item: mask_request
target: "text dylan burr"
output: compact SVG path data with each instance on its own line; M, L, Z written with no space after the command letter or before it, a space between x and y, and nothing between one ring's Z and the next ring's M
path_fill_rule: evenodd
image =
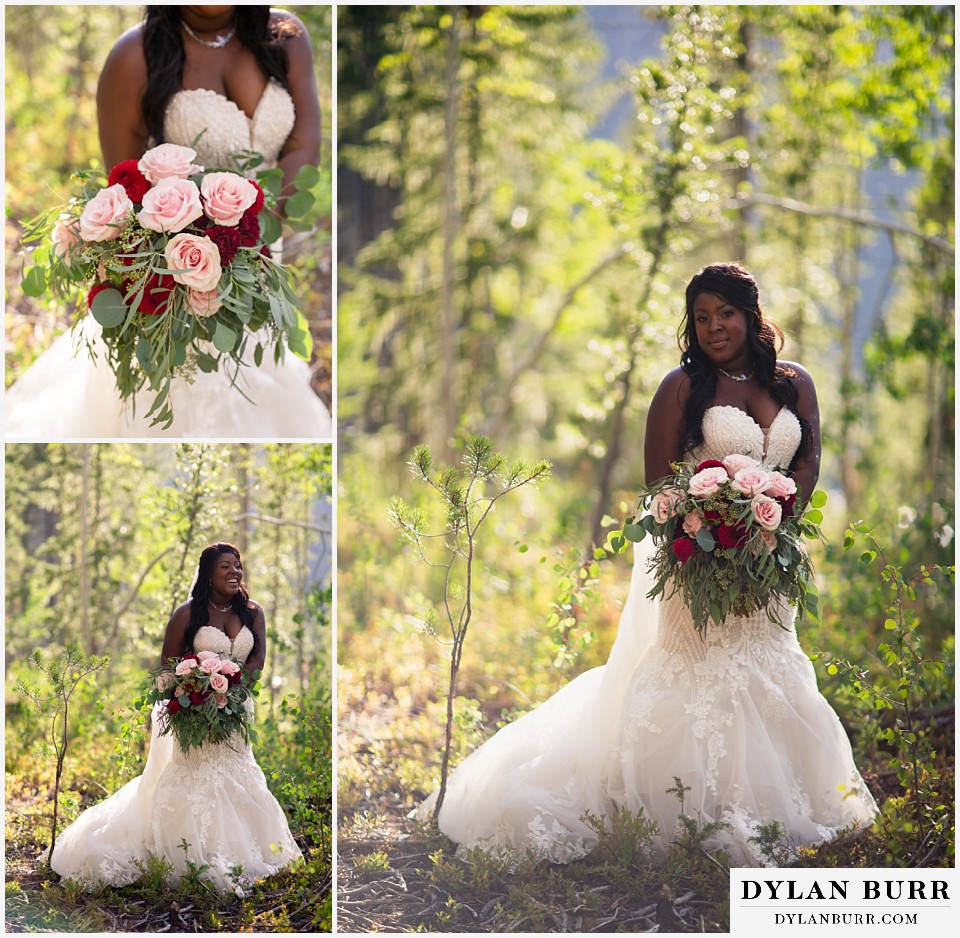
M849 880L829 880L822 884L815 880L811 883L800 884L792 880L758 880L744 879L742 900L834 900L854 898L848 895ZM882 879L857 881L854 885L862 888L862 893L855 897L864 900L948 900L947 882L943 880L924 881L920 880Z

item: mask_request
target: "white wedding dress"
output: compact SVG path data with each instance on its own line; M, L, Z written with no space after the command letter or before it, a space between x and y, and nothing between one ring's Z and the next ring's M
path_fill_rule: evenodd
M241 368L233 388L223 362L219 371L174 378L169 396L175 415L171 428L152 427L145 417L154 397L146 389L137 394L135 406L120 401L111 371L105 364L99 325L88 315L76 329L63 333L5 393L5 436L14 439L174 438L179 439L330 438L331 416L309 386L309 365L287 350L283 360L276 365L268 348L260 368L253 366L253 343L248 343L247 367ZM166 141L196 148L197 163L208 168L233 166L233 156L247 150L263 154L266 166L274 166L295 121L293 102L285 88L270 81L251 119L224 95L205 89L181 90L170 99L164 125ZM88 340L100 353L95 361L87 347Z
M61 876L91 888L101 884L119 886L135 882L150 856L162 857L172 864L176 880L185 873L187 860L209 868L201 875L226 894L244 890L230 869L242 865L242 880L255 880L271 874L301 857L280 806L269 790L264 775L254 759L251 746L240 738L182 751L172 733L160 737L155 706L150 747L144 771L111 796L88 809L57 837L51 867ZM233 641L213 626L200 627L193 642L196 651L207 650L245 661L253 646L253 634L245 625ZM181 845L184 840L189 846L185 853Z
M660 828L653 845L659 856L674 837L680 806L676 795L667 793L677 775L688 788L683 813L704 822L725 821L727 828L707 843L726 850L735 865L762 865L763 859L751 838L761 823L781 821L791 846L828 841L843 827L870 824L878 810L854 763L850 744L835 712L819 692L812 664L800 647L793 627L795 610L785 605L780 611L783 629L763 611L710 626L702 640L679 593L657 603L645 597L653 582L647 568L649 540L637 545L630 592L607 665L582 673L542 705L501 730L466 759L451 776L439 816L440 829L459 845L495 852L508 847L561 863L585 856L597 844L597 833L581 819L586 811L609 818L618 809L640 810ZM703 418L704 442L691 457L697 461L741 452L772 466L788 466L801 440L796 416L784 407L766 432L743 410L725 405L710 407ZM436 792L420 807L421 818L434 807Z

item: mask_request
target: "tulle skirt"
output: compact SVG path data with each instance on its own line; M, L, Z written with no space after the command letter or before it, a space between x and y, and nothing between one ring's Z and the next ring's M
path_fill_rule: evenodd
M206 745L182 753L172 734L159 736L155 707L150 748L144 772L103 801L89 808L57 837L51 864L56 873L90 888L103 884L117 886L134 882L151 856L161 857L171 864L173 881L185 874L188 861L208 867L202 875L224 893L243 893L243 883L272 874L301 856L280 806L267 787L264 774L255 761L250 746L238 738L233 744Z
M168 438L175 439L330 438L332 418L309 386L309 366L288 351L280 363L274 363L271 352L265 352L261 368L253 365L251 348L247 367L241 367L234 387L224 370L174 378L170 394L175 420L170 428L152 427L145 417L154 396L141 390L133 404L120 402L112 373L105 363L105 352L98 324L88 315L75 331L64 332L5 393L5 432L7 439L39 439ZM97 351L96 359L91 355L87 342Z
M702 823L723 821L723 828L708 844L726 850L735 865L760 865L765 861L754 839L761 824L780 821L789 846L823 843L845 827L870 824L878 810L854 763L849 740L835 712L819 692L813 667L797 641L791 608L779 609L784 629L762 611L712 627L702 639L679 595L655 603L645 598L650 586L643 546L638 546L631 588L608 664L578 676L542 705L501 730L466 759L451 776L439 816L440 829L460 846L527 851L554 862L568 862L585 855L597 844L598 832L585 815L604 819L625 808L657 824L652 852L661 856L674 838L682 805L673 790L677 777L685 788L682 812ZM433 809L436 793L421 806L421 817Z

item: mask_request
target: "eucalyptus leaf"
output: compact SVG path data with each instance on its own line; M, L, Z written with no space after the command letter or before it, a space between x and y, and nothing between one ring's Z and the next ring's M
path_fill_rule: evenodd
M709 529L705 527L701 527L697 532L696 536L696 540L701 549L709 553L715 549L716 543L714 536Z
M294 179L294 185L299 189L307 189L316 186L320 180L320 176L318 168L314 165L306 164L299 169Z
M34 265L27 269L24 274L22 280L22 290L27 296L34 297L38 297L42 296L46 289L46 272L44 267L38 265Z
M238 333L223 323L218 322L216 328L213 339L214 345L218 351L225 353L231 352L236 345L238 337Z
M123 297L119 290L111 288L98 292L91 305L91 313L96 321L105 328L117 327L123 323L128 313L128 308L124 303Z

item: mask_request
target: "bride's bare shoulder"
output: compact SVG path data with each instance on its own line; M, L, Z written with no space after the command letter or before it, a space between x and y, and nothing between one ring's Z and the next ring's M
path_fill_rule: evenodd
M101 75L101 81L105 80L118 83L130 83L138 86L145 82L147 73L143 39L143 24L137 24L123 33L115 43L107 57Z

